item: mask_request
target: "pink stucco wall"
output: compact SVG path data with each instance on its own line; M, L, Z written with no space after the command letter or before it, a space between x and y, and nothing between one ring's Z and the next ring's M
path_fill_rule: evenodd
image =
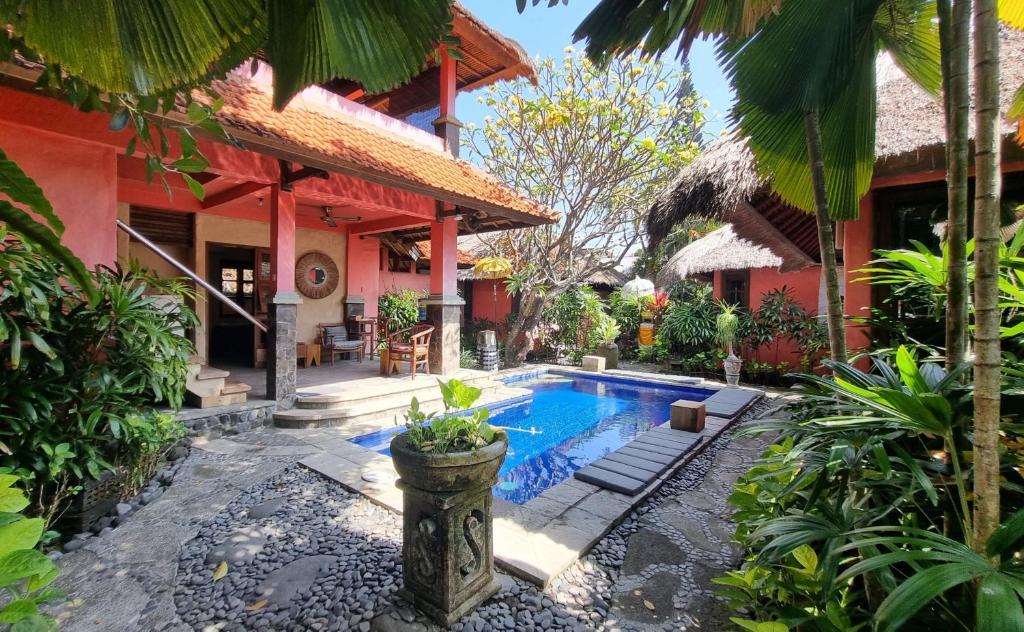
M365 300L365 315L370 316L376 316L380 284L380 243L379 239L367 237L363 238L350 235L348 239L347 260L347 291L349 295L362 296Z
M35 129L0 122L0 148L38 184L65 225L62 241L90 268L98 264L113 265L116 259L117 244L115 219L117 215L117 179L115 150L110 147L57 135Z
M757 310L761 305L763 296L766 292L787 287L795 301L812 315L818 315L818 304L820 277L820 266L814 265L798 271L780 273L777 269L769 268L754 269L750 271L749 293L751 310ZM777 364L784 361L795 367L799 364L800 354L794 341L779 338L775 344L768 345L757 350L752 359ZM723 296L724 281L722 271L714 273L714 294L717 299Z

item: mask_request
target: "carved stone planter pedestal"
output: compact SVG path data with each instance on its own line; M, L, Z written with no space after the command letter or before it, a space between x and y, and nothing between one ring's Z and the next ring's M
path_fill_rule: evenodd
M400 595L438 623L448 627L499 591L494 576L493 551L492 491L508 447L507 435L499 430L494 443L470 452L427 454L412 450L404 433L397 435L391 444L392 457L400 478L396 483L403 492L403 563L404 585Z
M447 493L435 493L416 489L400 480L397 484L404 493L403 516L403 554L404 586L399 594L441 625L447 626L457 621L496 593L499 587L494 578L492 534L492 495L490 485L479 489Z

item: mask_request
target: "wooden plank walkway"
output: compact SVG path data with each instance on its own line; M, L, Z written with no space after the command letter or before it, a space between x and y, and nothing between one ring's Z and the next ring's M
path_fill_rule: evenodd
M640 435L636 439L575 472L576 479L627 495L635 495L644 489L663 473L693 450L703 439L701 434L671 429L667 422ZM760 391L744 388L727 388L720 390L704 401L709 419L721 418L724 427L729 424L764 394Z

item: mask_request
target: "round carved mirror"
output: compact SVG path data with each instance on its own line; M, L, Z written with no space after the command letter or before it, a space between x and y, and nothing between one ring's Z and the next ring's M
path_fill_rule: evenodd
M328 297L337 288L339 280L339 272L337 266L329 256L321 252L314 251L304 255L297 261L295 273L297 289L305 296L316 299Z

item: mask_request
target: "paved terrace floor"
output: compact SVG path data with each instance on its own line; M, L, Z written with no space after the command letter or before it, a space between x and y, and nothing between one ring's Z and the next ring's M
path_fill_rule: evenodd
M300 361L297 373L297 390L299 394L325 394L353 388L387 394L408 385L413 380L406 370L407 365L403 364L403 372L388 378L381 376L379 359L366 357L363 362L338 359L333 367L328 361L322 365L305 368ZM231 378L249 385L253 388L248 394L248 400L266 400L266 369L257 368L217 365L231 373ZM434 384L436 377L418 372L415 379L415 383ZM485 375L485 372L461 369L458 376L473 375Z
M197 442L165 493L114 529L61 558L60 585L72 599L58 611L63 631L222 630L437 630L394 594L401 583L401 526L397 515L296 463L318 451L297 433L264 428L223 439ZM728 614L713 594L710 579L737 563L739 553L728 540L732 529L725 500L734 481L763 449L764 439L733 440L727 431L669 481L544 590L502 574L502 591L452 628L458 630L639 630L722 629ZM226 559L229 571L220 579L212 579L216 566ZM768 402L747 413L746 418L765 413Z

